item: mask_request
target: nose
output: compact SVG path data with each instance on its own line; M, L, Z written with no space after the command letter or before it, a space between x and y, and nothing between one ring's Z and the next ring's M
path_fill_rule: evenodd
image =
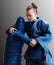
M29 15L28 17L27 15L27 19L30 19Z

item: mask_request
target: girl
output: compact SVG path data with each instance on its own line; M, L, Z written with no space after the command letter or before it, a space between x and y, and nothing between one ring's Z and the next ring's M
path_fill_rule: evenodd
M48 44L52 39L52 34L50 30L50 28L48 22L45 21L39 18L37 15L38 11L37 13L37 7L33 2L31 5L27 7L26 11L26 15L28 20L29 21L25 22L25 32L26 32L28 36L27 38L24 34L23 36L20 31L15 31L12 33L12 32L14 29L13 30L9 29L10 30L8 31L13 34L13 38L17 40L18 40L18 39L23 41L27 43L29 45L27 50L25 54L26 64L27 65L52 65L52 61L51 57L52 57L50 52L48 48Z

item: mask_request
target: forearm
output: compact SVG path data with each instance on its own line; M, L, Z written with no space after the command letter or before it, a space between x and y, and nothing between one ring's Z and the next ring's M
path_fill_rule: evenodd
M22 35L22 32L21 32L17 30L18 31L14 31L12 34L14 39L17 40L21 40L27 44L29 45L29 43L30 43L32 39L27 36L26 37L23 33Z
M49 52L48 45L52 39L52 34L47 34L44 36L40 36L37 38L36 38L39 44L41 45L45 52L45 54L46 56ZM51 55L51 54L50 53L50 55Z

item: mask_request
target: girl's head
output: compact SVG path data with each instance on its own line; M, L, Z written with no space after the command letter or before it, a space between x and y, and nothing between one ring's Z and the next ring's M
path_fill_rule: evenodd
M26 12L27 19L31 22L35 21L37 17L37 6L33 3L31 3L31 5L27 7Z

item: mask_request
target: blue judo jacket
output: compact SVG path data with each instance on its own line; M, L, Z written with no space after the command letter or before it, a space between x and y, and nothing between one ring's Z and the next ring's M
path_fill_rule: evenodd
M37 59L35 60L40 59L44 59L46 55L47 55L49 59L49 63L51 63L47 65L52 65L51 62L52 61L51 58L52 57L50 52L48 48L48 45L52 39L52 34L50 30L50 26L49 26L48 22L47 22L43 20L38 17L37 19L38 20L33 23L33 24L30 22L25 22L25 30L27 34L29 37L27 37L24 35L22 35L20 31L15 31L13 34L13 38L17 40L18 40L18 39L23 41L27 43L29 45L29 43L32 39L36 39L37 41L37 45L33 47L29 46L28 45L28 48L25 54L25 58L28 59Z
M18 39L18 41L14 39L13 40L13 35L8 32L7 30L6 32L7 34L6 45L4 58L4 65L21 65L21 55L23 44L23 43L20 39L20 42ZM25 31L24 27L25 28L24 24L25 26L25 22L23 18L22 17L18 17L18 18L15 25L14 26L15 28L21 32L22 32L23 35Z

